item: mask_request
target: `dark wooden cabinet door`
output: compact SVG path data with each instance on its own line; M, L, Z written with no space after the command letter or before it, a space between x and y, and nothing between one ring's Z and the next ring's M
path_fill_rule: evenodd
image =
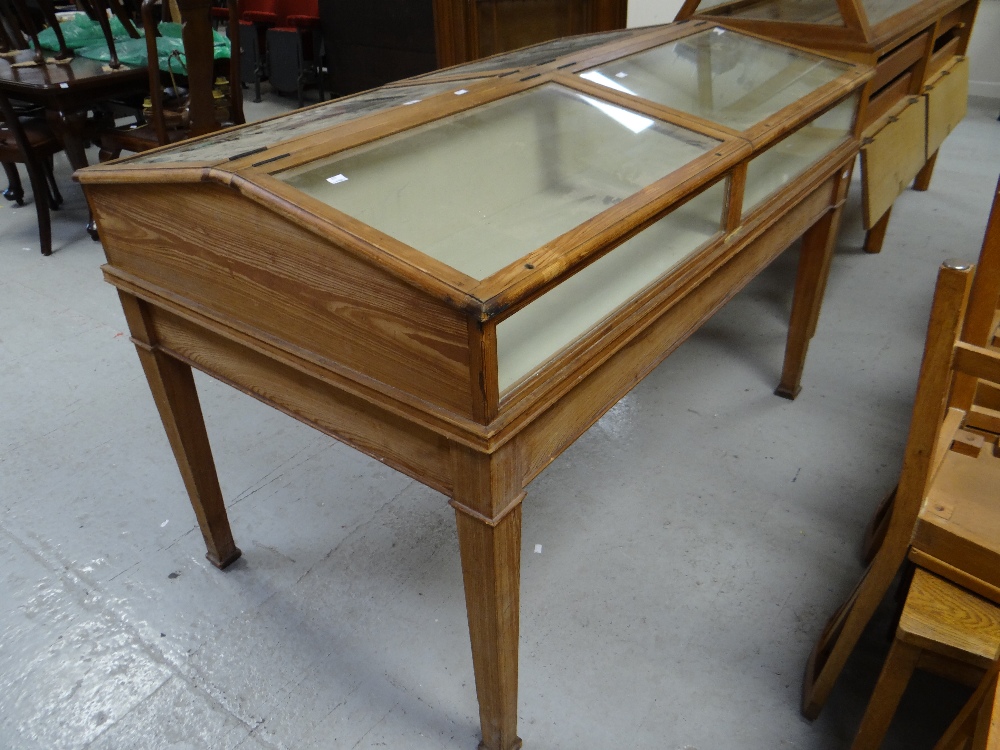
M322 0L320 9L333 93L345 94L379 86L390 81L569 35L625 28L627 0L364 0Z
M438 65L443 67L569 35L625 28L628 0L434 0Z

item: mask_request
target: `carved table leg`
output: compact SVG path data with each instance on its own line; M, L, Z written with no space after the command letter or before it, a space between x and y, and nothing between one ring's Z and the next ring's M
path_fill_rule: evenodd
M20 206L24 205L23 197L24 193L17 166L13 163L3 162L2 166L7 177L8 181L8 186L4 191L2 195L6 200L15 202Z
M931 179L938 154L936 151L927 161L918 173L913 184L913 189L917 191L925 191L929 189Z
M74 171L90 166L86 153L87 140L84 135L87 124L87 112L60 112L48 111L47 116L49 123L57 137L63 145L67 158ZM96 223L91 212L86 229L93 240L99 240L97 232Z
M780 382L774 393L785 398L794 399L801 390L801 379L809 343L815 332L833 254L842 209L838 206L825 214L803 235L789 327L785 358Z
M455 447L455 489L452 503L455 507L482 735L480 750L516 750L522 746L517 735L517 705L520 555L521 549L521 502L523 495L514 462L507 459L514 451L504 449L492 457Z
M240 557L241 553L234 543L190 366L166 354L155 347L155 337L143 302L123 292L119 292L132 337L193 507L207 547L206 559L223 569Z

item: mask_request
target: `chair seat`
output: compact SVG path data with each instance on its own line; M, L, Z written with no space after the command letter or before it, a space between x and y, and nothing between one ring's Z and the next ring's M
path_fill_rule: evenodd
M53 154L61 150L61 146L45 121L32 119L20 121L32 149L44 155ZM13 162L23 161L19 147L12 132L4 127L0 126L0 161Z
M245 11L241 17L241 21L253 23L274 24L278 23L279 17L277 13L261 11Z
M984 668L992 664L1000 644L1000 610L995 605L924 570L916 568L899 622L896 637L900 640L923 649Z
M285 19L286 28L299 29L316 29L320 28L320 17L304 15L288 15Z
M101 134L101 148L108 151L129 151L138 153L152 149L160 146L155 128L150 123L138 126L117 128ZM167 130L169 145L184 139L189 135L186 130Z
M995 442L974 438L956 441L944 457L921 508L911 544L911 558L928 567L948 566L961 570L970 580L963 578L962 584L1000 603L1000 477L1000 460Z

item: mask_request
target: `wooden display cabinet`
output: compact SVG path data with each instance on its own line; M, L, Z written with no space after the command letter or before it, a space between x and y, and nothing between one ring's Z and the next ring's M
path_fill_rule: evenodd
M620 36L602 44L566 43L443 72L79 172L105 244L105 278L118 288L130 329L214 564L224 567L241 555L232 538L191 374L193 366L377 458L446 495L456 512L484 749L505 750L521 746L516 732L519 574L521 505L527 484L744 285L801 236L803 240L780 393L792 398L798 391L806 349L815 326L852 162L859 148L858 102L872 71L705 23L688 23Z
M875 66L875 77L862 107L862 173L865 250L876 253L881 249L894 200L910 184L919 191L928 189L940 142L965 114L968 89L968 64L965 57L979 0L686 0L676 20L695 18L711 19L739 29Z

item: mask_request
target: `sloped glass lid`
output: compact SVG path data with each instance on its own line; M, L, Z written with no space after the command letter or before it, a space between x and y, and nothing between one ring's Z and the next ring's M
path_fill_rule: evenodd
M793 23L844 25L841 13L835 0L759 0L751 3L739 3L726 7L710 10L711 6L701 2L697 12L710 12L715 15L749 19Z
M610 62L579 74L587 80L707 119L736 130L745 130L834 80L849 69L847 65L720 28L714 28Z
M917 4L918 0L862 0L862 5L866 14L869 24L873 26Z
M448 90L461 90L463 85L474 84L475 80L442 82L418 82L413 85L380 88L299 110L284 116L257 122L182 144L170 149L130 158L130 163L156 164L196 161L211 161L236 158L241 155L265 149L282 141L311 134L338 124L398 106L410 105Z
M485 278L716 147L719 140L659 121L550 83L339 154L276 174L276 178L476 279Z

